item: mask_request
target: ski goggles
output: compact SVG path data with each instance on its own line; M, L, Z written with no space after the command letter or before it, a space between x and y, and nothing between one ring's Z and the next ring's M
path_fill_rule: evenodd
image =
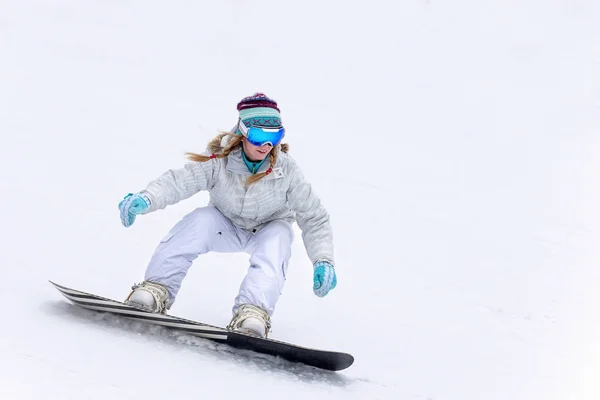
M255 146L259 147L269 143L273 147L280 143L285 135L285 129L282 127L256 127L254 126L246 127L244 123L241 120L239 123L239 129L243 136L247 138L248 142Z

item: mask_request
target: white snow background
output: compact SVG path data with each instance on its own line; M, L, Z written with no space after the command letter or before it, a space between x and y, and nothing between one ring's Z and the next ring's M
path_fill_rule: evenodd
M242 1L24 1L0 1L0 299L3 311L0 333L0 399L221 399L591 400L600 398L600 3L595 0L574 0ZM183 166L185 151L201 151L219 129L229 129L237 119L236 102L259 90L279 101L291 151L332 217L339 286L322 300L312 294L312 269L297 230L286 288L273 318L273 338L312 347L351 352L356 364L343 372L329 373L104 315L71 306L47 280L116 299L124 299L133 283L140 281L156 244L181 217L209 200L204 192L166 210L140 217L128 230L120 225L117 204L125 194L139 190L166 170ZM247 267L246 254L208 254L195 261L171 314L222 326L229 322L232 303Z

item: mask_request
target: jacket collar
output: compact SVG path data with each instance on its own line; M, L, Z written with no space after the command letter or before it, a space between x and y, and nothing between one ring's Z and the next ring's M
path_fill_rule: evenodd
M227 158L227 170L233 173L245 176L249 176L252 175L248 167L243 158L242 151L243 149L239 148L232 151ZM264 172L268 169L270 164L267 162L263 162L258 169L256 173ZM277 163L279 165L279 159Z
M248 168L250 172L254 174L258 172L260 168L267 159L267 157L266 156L263 160L257 161L250 161L245 153L242 148L242 150L241 155L244 162Z

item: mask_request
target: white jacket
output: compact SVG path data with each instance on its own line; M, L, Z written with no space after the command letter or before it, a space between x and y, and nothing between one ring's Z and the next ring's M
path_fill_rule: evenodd
M151 202L149 212L174 204L204 190L210 193L210 205L214 206L237 226L255 232L261 229L266 223L276 220L296 221L302 231L302 236L307 253L312 262L327 261L334 265L332 229L330 225L329 216L309 183L303 176L296 162L286 153L280 151L273 172L254 184L246 186L246 180L251 174L242 158L242 149L238 148L230 153L228 157L201 162L190 162L180 169L170 170L148 185L144 192ZM263 172L270 166L267 159L257 172Z

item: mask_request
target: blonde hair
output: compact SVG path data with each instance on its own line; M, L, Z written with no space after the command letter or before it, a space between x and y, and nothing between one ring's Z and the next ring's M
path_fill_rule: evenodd
M192 161L199 162L207 162L214 158L218 159L226 157L234 150L242 146L243 136L234 133L226 132L219 132L221 133L210 141L207 146L208 150L212 153L210 156L190 152L186 153L187 158ZM257 182L272 172L277 160L279 150L287 154L290 145L282 143L272 148L269 154L269 158L270 164L268 169L264 172L247 177L246 184L249 185ZM222 146L223 139L228 136L231 137L224 148Z

